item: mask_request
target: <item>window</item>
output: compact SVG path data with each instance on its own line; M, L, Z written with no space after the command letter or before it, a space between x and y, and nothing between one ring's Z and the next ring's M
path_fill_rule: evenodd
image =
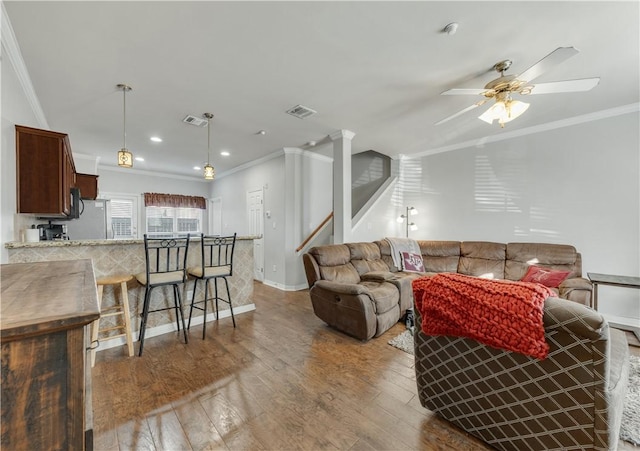
M202 228L203 210L198 208L163 207L151 206L146 206L146 233L152 237L160 237L185 236L189 233L194 234L201 234Z
M117 199L111 199L111 227L113 231L114 238L117 239L130 238L135 236L133 226L133 200Z
M137 233L138 196L125 194L111 193L101 193L100 198L109 199L110 222L109 226L113 234L113 239L137 239Z

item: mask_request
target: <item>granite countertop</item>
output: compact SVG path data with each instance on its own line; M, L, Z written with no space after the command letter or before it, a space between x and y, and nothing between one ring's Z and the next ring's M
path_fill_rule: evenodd
M36 248L66 247L89 246L100 246L119 245L144 244L144 239L99 239L97 240L61 240L30 242L11 242L5 243L5 249ZM237 236L235 240L252 240L260 238L259 236ZM199 241L199 236L195 238L193 236L190 241Z

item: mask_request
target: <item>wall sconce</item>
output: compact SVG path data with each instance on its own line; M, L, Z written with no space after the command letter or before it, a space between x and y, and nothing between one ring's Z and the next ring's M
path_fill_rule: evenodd
M409 216L412 216L418 214L418 210L413 207L406 207L406 214L401 215L397 218L397 222L401 223L405 222L405 229L406 237L408 238L410 230L415 232L418 228L414 222L409 222Z

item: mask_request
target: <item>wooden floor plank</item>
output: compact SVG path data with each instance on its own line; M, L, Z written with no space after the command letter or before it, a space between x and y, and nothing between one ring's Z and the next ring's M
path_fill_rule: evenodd
M206 338L202 340L202 326L194 326L189 332L189 345L174 333L146 339L143 357L128 357L120 347L98 352L93 377L94 437L96 450L275 450L348 450L359 451L382 450L490 450L487 446L422 407L416 394L414 357L388 345L387 341L404 331L404 326L398 323L380 337L363 342L331 329L313 314L307 291L286 292L255 282L253 300L255 311L237 315L235 329L229 317L206 325ZM622 441L618 450L632 450L632 446ZM640 355L640 348L631 348L633 354Z

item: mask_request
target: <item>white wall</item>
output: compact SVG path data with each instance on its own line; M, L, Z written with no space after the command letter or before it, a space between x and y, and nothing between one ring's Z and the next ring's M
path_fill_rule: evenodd
M306 286L306 279L300 255L295 254L295 250L301 243L326 217L332 210L332 187L331 183L332 159L318 154L298 149L284 149L263 160L226 174L222 174L214 180L210 196L221 199L222 213L223 233L248 234L246 192L263 188L264 198L264 283L286 290L300 289Z
M303 183L302 202L302 220L301 218L303 240L333 211L333 205L332 186L331 182L333 175L333 159L325 156L310 152L305 152L302 164L302 179Z
M26 218L22 221L17 221L16 214L16 160L15 137L15 124L39 128L43 125L39 123L30 105L10 59L4 55L1 64L1 128L0 132L1 146L0 171L0 186L1 190L0 205L0 263L8 263L8 253L4 246L7 242L20 240L20 229L22 222L28 222Z
M249 231L247 216L247 192L263 189L264 231L264 283L274 286L285 287L285 194L285 159L284 152L279 152L266 159L258 164L217 176L211 185L210 198L221 198L223 234L229 234L248 235Z
M203 180L193 179L185 177L151 173L134 169L114 168L109 168L102 166L98 166L98 182L100 192L108 192L123 193L137 195L147 192L173 194L208 197L210 190L210 183Z

